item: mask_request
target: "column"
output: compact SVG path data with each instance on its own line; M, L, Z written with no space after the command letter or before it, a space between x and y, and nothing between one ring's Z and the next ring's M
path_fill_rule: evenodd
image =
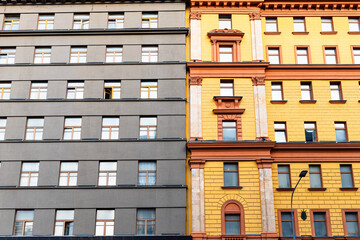
M195 140L196 138L201 141L202 137L202 130L201 109L201 90L202 78L200 77L190 77L189 79L190 93L190 140Z
M249 13L250 18L251 30L253 59L255 61L263 60L263 51L262 36L261 23L261 19L260 12Z
M196 60L201 60L201 13L197 12L190 12L190 44L191 48L190 51L191 61Z
M262 77L252 77L253 86L254 90L255 114L256 130L256 139L259 140L269 140L268 135L267 114L266 104L265 85L265 77L261 76Z

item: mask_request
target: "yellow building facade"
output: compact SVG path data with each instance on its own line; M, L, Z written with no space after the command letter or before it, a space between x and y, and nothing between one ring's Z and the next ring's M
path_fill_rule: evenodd
M213 1L189 0L189 24L190 28L188 74L188 128L189 172L188 176L189 194L188 230L195 240L206 239L222 240L271 239L292 239L293 235L298 239L360 239L360 194L358 190L360 183L360 90L360 26L358 1L327 1L315 2L254 0L250 1ZM302 170L308 171L296 189L293 203L294 227L292 222L290 200Z

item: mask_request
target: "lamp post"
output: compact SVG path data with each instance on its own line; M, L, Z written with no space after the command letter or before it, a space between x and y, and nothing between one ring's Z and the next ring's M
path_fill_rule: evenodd
M295 226L293 212L293 196L296 189L299 183L303 177L305 177L308 171L307 170L303 170L299 175L299 179L297 183L298 184L296 184L291 196L291 215L293 231L293 240L297 239L295 237Z

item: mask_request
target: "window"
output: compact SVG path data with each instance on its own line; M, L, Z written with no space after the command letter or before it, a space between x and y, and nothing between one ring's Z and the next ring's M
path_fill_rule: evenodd
M67 99L83 99L84 91L84 82L80 82L70 81L68 82L67 91Z
M148 99L153 99L157 98L157 89L158 91L157 81L155 80L142 80L141 83L141 98Z
M20 179L20 186L37 186L39 173L39 162L24 162L23 164L22 162L22 167Z
M78 167L78 162L61 162L60 170L59 185L60 186L75 186L77 185Z
M321 17L322 32L333 32L334 30L333 26L333 22L332 17Z
M140 117L140 139L154 139L156 138L157 122L157 118L155 117Z
M353 178L352 165L340 165L341 178L342 184L342 188L353 188L354 186Z
M309 60L308 49L307 47L301 48L303 47L297 47L296 50L297 60L297 64L309 64Z
M234 96L234 85L233 80L220 80L220 96Z
M237 163L224 163L224 186L239 186L238 165Z
M45 118L28 118L27 123L26 133L25 140L42 140L43 138L44 119Z
M14 64L15 62L15 58L16 48L1 48L0 51L0 64Z
M310 188L322 188L322 181L321 170L321 166L319 165L309 165L309 169L310 183Z
M37 64L43 64L50 63L51 57L51 48L49 47L36 47L35 50L34 63Z
M114 224L115 210L97 210L96 223L95 235L99 236L103 236L114 235Z
M233 62L233 47L231 46L219 46L219 62Z
M87 48L85 47L71 47L71 50L70 63L86 63L87 52Z
M351 237L359 237L359 211L357 210L355 210L351 212L345 212L345 219L346 223L345 230L345 235Z
M81 125L82 119L80 118L65 118L64 136L63 139L66 140L80 140L81 138Z
M325 64L336 64L338 63L337 54L337 49L332 47L326 47L324 48L325 54Z
M113 47L107 47L106 52L106 63L115 63L122 62L122 58L123 48L120 46L115 46Z
M19 14L15 15L5 15L4 21L3 30L19 30L20 16Z
M104 85L104 99L120 99L121 95L121 83L120 81L114 82L116 81L106 81Z
M312 87L312 83L310 82L301 82L301 94L302 100L313 100Z
M283 100L283 93L282 86L282 82L273 82L271 83L272 95L272 100Z
M138 184L141 185L155 185L156 183L156 161L139 161L139 180Z
M336 141L339 142L346 142L348 141L347 136L346 123L344 122L335 122L335 127Z
M227 14L226 15L224 14L220 14L219 17L219 29L232 29L231 15Z
M47 93L48 83L46 82L32 82L31 84L30 99L46 99L47 97Z
M330 82L331 98L331 100L342 100L342 99L341 82Z
M294 230L293 229L292 220L291 211L282 211L281 213L280 211L281 217L281 229L282 237L292 237L293 235ZM293 211L294 216L297 216L295 211L294 213ZM294 219L296 219L295 217Z
M277 22L277 18L266 18L266 32L278 32Z
M38 25L38 29L41 30L48 30L53 29L54 25L54 14L47 14L45 15L41 14L40 16L39 14Z
M353 48L353 58L354 64L360 64L360 48Z
M74 18L73 29L89 29L89 14L74 14Z
M285 122L274 122L275 139L276 142L287 142L286 124Z
M108 24L108 28L111 29L124 28L124 13L109 13Z
M104 117L102 120L102 132L101 139L104 140L119 139L119 117Z
M101 186L115 186L116 184L117 163L118 162L100 162L99 170L99 174L98 185Z
M276 47L272 47L267 49L268 56L268 60L270 63L271 64L280 64L280 48Z
M155 220L156 222L155 213L155 209L138 209L137 212L137 234L140 235L154 235L155 233Z
M222 122L223 132L223 140L230 141L235 141L237 140L236 121L224 121Z
M291 188L290 171L290 166L288 165L278 165L278 176L279 188Z
M0 118L0 141L3 140L5 140L5 136L6 126L7 119L5 118Z
M293 18L294 28L294 32L306 32L305 18L303 17L295 17Z
M305 141L308 142L317 142L317 138L316 123L314 122L304 122L305 136Z
M327 223L327 214L326 212L322 212L318 211L320 212L312 212L313 222L313 230L315 237L324 237L328 236L327 225L331 223Z
M223 206L222 207L222 231L222 235L238 235L242 234L245 235L245 232L244 213L242 205L239 202L232 200L225 202Z
M0 98L1 100L5 100L10 99L11 87L11 82L1 82L0 85Z
M34 210L17 210L16 213L16 217L14 231L14 235L17 236L27 236L32 235L33 227Z
M360 28L359 17L350 17L348 18L349 24L349 31L352 32L359 32L360 30Z
M66 236L73 235L74 214L74 210L57 210L56 213L56 218L54 234L56 236Z
M142 49L142 62L157 62L158 60L158 47L156 46L143 46Z
M148 13L142 13L142 28L157 28L158 26L158 13L156 12L150 12Z

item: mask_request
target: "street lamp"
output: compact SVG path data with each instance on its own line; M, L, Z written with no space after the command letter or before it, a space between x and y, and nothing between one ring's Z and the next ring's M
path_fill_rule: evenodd
M291 215L293 231L293 240L297 239L295 237L295 228L293 212L293 196L296 189L299 183L303 177L305 177L308 171L307 170L303 170L299 175L299 179L297 183L298 184L296 184L291 196Z

